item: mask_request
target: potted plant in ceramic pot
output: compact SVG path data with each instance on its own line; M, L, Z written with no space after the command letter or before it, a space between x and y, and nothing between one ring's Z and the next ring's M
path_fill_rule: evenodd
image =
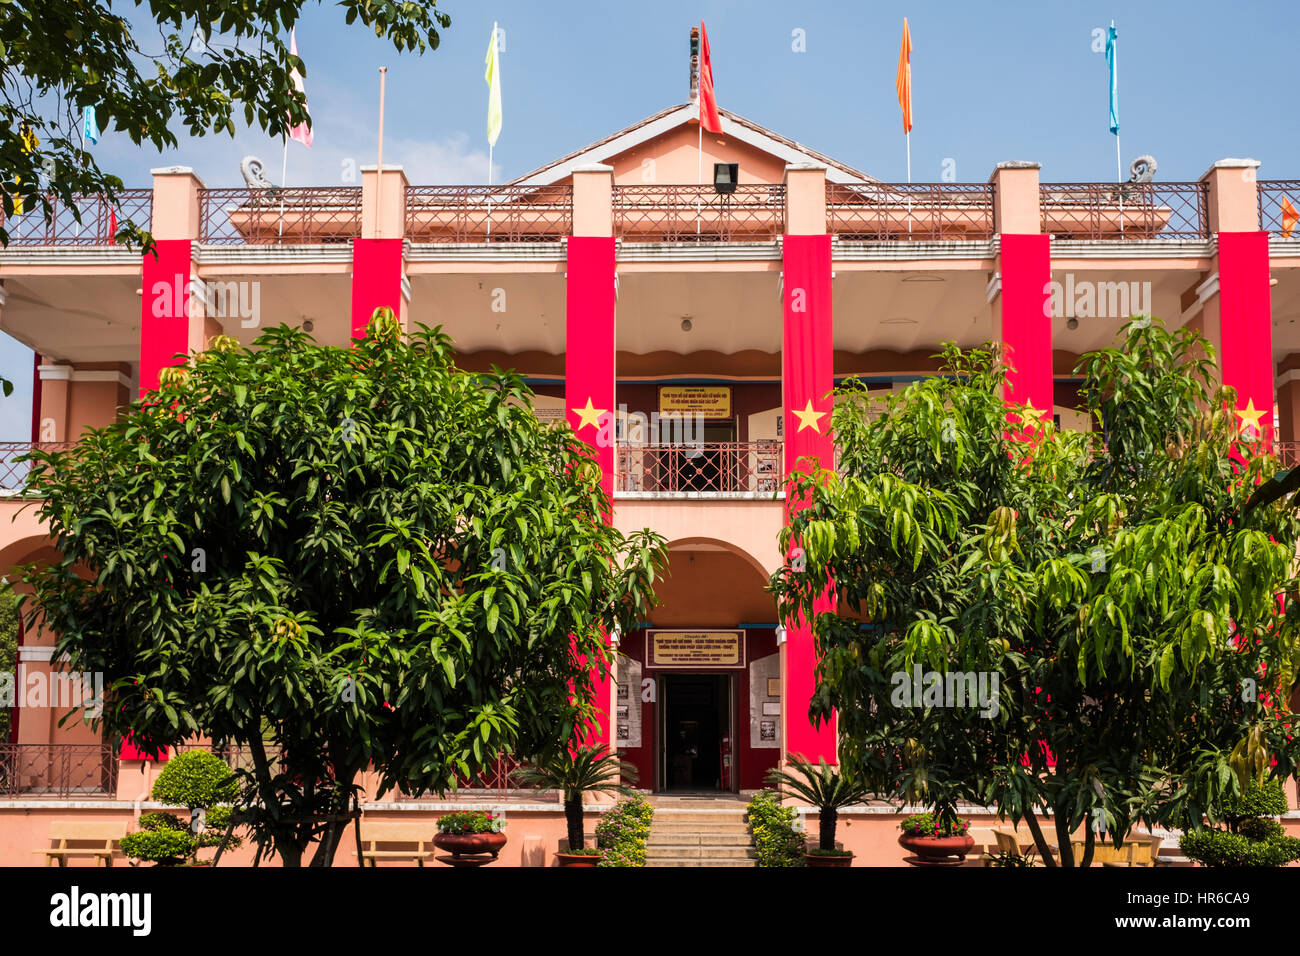
M850 805L860 803L869 797L872 791L855 776L827 764L823 757L816 766L799 755L791 755L788 762L790 770L773 769L767 776L768 782L791 792L817 808L819 816L818 847L804 851L805 864L810 867L848 867L852 865L853 852L836 847L835 840L839 810Z
M914 853L913 865L954 865L962 863L974 844L974 839L968 834L970 822L950 812L912 814L900 822L899 844Z
M567 850L556 854L560 866L576 866L595 867L600 863L602 855L599 849L585 847L583 799L587 793L612 793L629 796L632 790L622 782L635 783L637 778L636 768L621 760L603 745L565 749L552 758L543 762L526 764L514 771L514 776L522 785L544 789L558 790L562 793L567 832Z
M504 832L505 821L502 813L482 811L455 811L437 818L438 833L434 837L434 845L451 853L451 858L445 860L453 865L481 865L496 859L507 838ZM484 858L490 854L490 860Z

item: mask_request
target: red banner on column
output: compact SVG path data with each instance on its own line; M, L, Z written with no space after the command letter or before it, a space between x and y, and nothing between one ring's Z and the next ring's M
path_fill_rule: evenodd
M1050 237L1046 235L1026 235L1000 234L1001 315L1001 335L1005 360L1010 368L1007 379L1006 396L1008 401L1025 404L1043 413L1046 420L1051 421L1054 407L1052 354Z
M402 264L403 238L353 238L351 339L364 338L366 328L375 310L381 307L391 308L395 315L400 315L402 296Z
M834 467L834 449L830 434L833 381L833 345L831 267L831 239L829 235L800 236L786 235L783 240L783 377L785 469L807 471L815 464L828 469ZM830 763L838 762L835 729L829 722L814 727L806 715L815 690L816 651L809 625L802 620L786 622L786 751L815 761L823 757ZM831 610L834 603L826 597L815 606L818 611ZM787 500L787 512L797 508L800 502Z
M140 396L144 396L158 387L161 369L183 362L178 356L187 353L189 345L189 302L192 254L190 240L161 240L155 240L156 254L143 255L142 274L140 355Z
M601 484L607 494L612 496L614 488L615 352L615 238L570 236L567 241L565 397L566 419L578 437L592 446L601 474ZM579 734L582 743L611 745L611 679L592 675L599 708L598 724Z
M1220 364L1223 384L1233 386L1237 392L1236 410L1243 432L1252 429L1258 438L1270 442L1273 437L1273 409L1275 397L1273 354L1271 335L1271 301L1269 269L1268 234L1263 232L1218 233L1221 348Z

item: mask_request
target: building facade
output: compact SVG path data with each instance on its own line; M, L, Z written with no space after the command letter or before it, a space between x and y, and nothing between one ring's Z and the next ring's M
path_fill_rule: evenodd
M765 583L784 561L776 540L786 516L782 477L803 460L834 466L829 421L834 384L857 375L874 391L891 391L936 371L940 343L1001 342L1011 363L1007 397L1052 414L1063 428L1090 429L1078 406L1077 356L1108 344L1133 313L1201 329L1215 346L1222 383L1235 386L1242 425L1291 454L1300 424L1300 240L1291 235L1300 182L1259 180L1254 160L1218 160L1195 183L1045 184L1034 162L1000 163L983 183L888 184L724 110L722 133L700 135L696 105L675 106L501 187L410 185L400 167L364 168L360 187L209 189L190 168L155 169L151 188L127 190L117 210L87 199L81 225L63 208L49 226L32 213L15 223L10 247L0 252L0 328L37 352L31 442L70 443L158 384L160 370L222 333L247 342L282 321L345 348L378 306L394 307L405 324L442 325L466 369L517 368L535 389L537 414L566 421L593 446L620 529L652 528L669 540L670 565L652 621L617 637L623 660L601 733L640 768L641 784L657 792L752 791L787 752L834 759L835 728L807 721L816 659L808 630L777 618ZM1 798L34 800L140 800L150 770L79 724L57 727L62 710L15 708ZM5 445L0 469L9 493L0 503L0 570L56 556L22 491L24 443ZM51 670L52 634L21 635L19 684ZM111 223L130 217L151 223L157 257L113 246Z

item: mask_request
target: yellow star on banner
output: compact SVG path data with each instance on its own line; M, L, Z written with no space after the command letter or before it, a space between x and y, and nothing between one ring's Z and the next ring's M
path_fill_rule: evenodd
M1240 431L1244 433L1249 426L1257 434L1261 434L1261 427L1260 420L1265 413L1264 409L1256 409L1252 397L1246 408L1236 410L1235 414L1241 418Z
M1026 405L1023 410L1022 415L1022 419L1026 425L1030 425L1036 429L1043 427L1043 418L1045 414L1044 410L1038 409L1030 405Z
M599 418L608 410L594 408L590 395L586 402L585 408L572 408L571 411L575 414L579 416L579 423L576 430L580 430L589 425L599 429Z
M799 419L799 425L797 431L801 432L804 428L809 427L820 434L820 430L819 419L828 413L814 411L811 400L809 399L804 410L792 409L792 414Z

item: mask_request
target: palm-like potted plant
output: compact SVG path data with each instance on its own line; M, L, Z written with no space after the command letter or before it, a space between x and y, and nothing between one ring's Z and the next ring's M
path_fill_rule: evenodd
M852 774L828 765L823 757L816 766L799 755L791 755L788 760L790 770L774 769L768 773L767 780L771 784L789 791L816 807L819 813L819 829L818 846L804 853L806 864L811 867L851 867L853 856L852 851L837 849L835 839L839 810L847 806L863 802L873 791Z
M632 792L622 781L636 782L637 774L635 767L621 760L603 745L564 748L554 757L543 762L526 764L514 771L515 778L521 785L562 791L568 841L567 852L556 852L560 866L597 866L601 857L600 849L585 847L583 800L586 793L613 793L626 795Z

